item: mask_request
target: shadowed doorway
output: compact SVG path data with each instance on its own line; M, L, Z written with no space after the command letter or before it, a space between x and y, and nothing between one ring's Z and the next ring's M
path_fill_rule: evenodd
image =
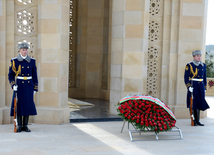
M70 0L70 20L69 57L69 95L68 93L69 101L69 106L71 109L71 120L78 119L106 118L115 117L115 116L109 114L109 91L110 61L110 43L109 38L111 38L109 26L111 17L110 10L110 2L112 1L106 0Z

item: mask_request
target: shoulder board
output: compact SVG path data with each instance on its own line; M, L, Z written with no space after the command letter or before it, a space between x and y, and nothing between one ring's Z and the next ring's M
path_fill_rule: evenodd
M17 59L17 57L13 58L11 60Z
M31 59L36 60L36 59L31 57Z
M193 63L191 62L193 61L186 63L188 64Z

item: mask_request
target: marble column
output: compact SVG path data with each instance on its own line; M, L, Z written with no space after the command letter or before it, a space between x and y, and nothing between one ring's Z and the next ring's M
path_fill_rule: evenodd
M6 121L3 120L4 116L4 112L6 100L5 92L6 86L6 79L7 81L5 74L6 76L6 43L5 39L6 41L6 1L4 0L0 0L0 56L1 54L0 59L0 100L1 98L0 107L0 124L2 124Z
M35 123L55 124L59 124L68 123L70 116L70 111L68 107L68 72L69 50L69 1L65 0L59 1L41 0L38 5L38 57L37 59L38 63L39 87L39 91L37 95L37 110L38 114L35 118Z
M149 19L148 21L149 13L149 0L112 0L112 19L111 54L111 58L110 93L110 112L116 114L116 109L114 106L120 99L130 94L146 94L147 63L148 39L148 31Z

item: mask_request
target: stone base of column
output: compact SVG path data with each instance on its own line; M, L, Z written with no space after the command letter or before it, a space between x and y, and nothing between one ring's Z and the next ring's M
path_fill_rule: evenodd
M67 106L67 108L57 108L41 107L37 107L37 115L32 117L32 119L31 117L33 123L44 124L49 124L58 125L65 124L70 122L70 110Z
M2 107L4 108L0 108L0 122L1 126L3 124L10 124L11 122L10 111L10 107Z
M176 119L190 119L190 116L189 109L185 107L181 106L170 106L170 108L174 113L176 117ZM205 111L200 111L200 118L202 119L207 117L207 110Z

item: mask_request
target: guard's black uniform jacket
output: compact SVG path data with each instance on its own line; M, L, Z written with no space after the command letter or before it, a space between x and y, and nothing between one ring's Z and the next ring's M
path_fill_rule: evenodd
M200 63L198 66L196 65L192 62L191 62L187 64L185 68L184 80L187 87L187 108L191 107L190 106L190 102L191 92L189 91L189 87L192 86L193 88L193 109L205 110L209 108L209 107L205 99L205 92L207 83L206 74L206 66L204 63L200 62Z
M38 82L37 73L36 60L28 56L24 59L19 55L15 58L11 59L11 65L10 63L8 78L12 89L16 82L17 86L18 85L17 95L18 99L17 106L17 115L22 116L37 115L36 108L33 100L34 92L34 91L38 91ZM13 93L13 97L11 107L10 117L14 115L13 111L14 107L14 99L15 93ZM15 77L17 77L16 81L15 81Z

